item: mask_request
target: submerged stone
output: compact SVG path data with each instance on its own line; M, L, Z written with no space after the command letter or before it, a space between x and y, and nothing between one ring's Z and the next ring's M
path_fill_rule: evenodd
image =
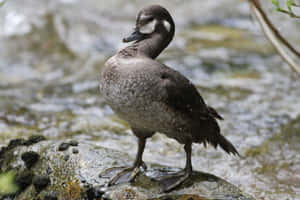
M68 149L70 145L69 143L64 142L60 144L58 148L59 151L64 151Z
M68 161L70 159L70 155L65 155L63 159L65 160L63 161Z
M78 144L78 141L74 140L72 140L68 143L72 146L78 146L79 142Z
M72 151L73 154L78 154L79 152L80 151L76 148L73 148Z

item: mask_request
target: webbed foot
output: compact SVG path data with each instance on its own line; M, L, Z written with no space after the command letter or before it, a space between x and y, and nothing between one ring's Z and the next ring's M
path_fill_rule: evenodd
M146 139L147 138L143 137L138 139L138 150L135 161L133 167L125 168L127 167L117 167L111 168L106 170L99 175L102 177L112 177L114 173L112 172L117 171L117 174L109 181L108 186L114 185L116 184L128 182L132 182L135 178L140 172L141 170L141 166L145 171L147 167L145 163L143 162L142 157L143 152L145 147Z
M186 170L173 174L164 176L157 178L154 179L157 180L162 187L162 191L165 192L169 192L174 189L181 185L182 183L190 177L191 173L190 171L185 171Z

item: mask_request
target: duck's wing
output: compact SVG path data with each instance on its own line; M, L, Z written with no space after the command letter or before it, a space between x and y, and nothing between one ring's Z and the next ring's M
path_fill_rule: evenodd
M160 78L161 76L161 86L165 93L165 102L170 108L193 117L202 118L206 118L211 117L219 119L224 119L211 107L207 106L200 94L194 85L186 78L178 72L166 66L164 66L161 71Z
M163 91L165 91L166 101L167 106L186 115L191 117L196 120L202 120L206 123L200 123L202 131L198 130L197 134L193 134L193 141L203 143L205 147L207 143L211 143L216 149L219 145L225 151L230 154L239 155L238 151L235 148L225 137L220 134L220 129L215 119L223 119L213 108L206 105L203 99L198 91L194 85L186 78L178 72L165 66L161 73L162 79L161 86Z

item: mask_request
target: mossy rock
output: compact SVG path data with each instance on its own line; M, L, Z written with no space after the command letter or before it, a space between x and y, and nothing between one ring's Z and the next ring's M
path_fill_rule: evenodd
M107 187L110 177L98 175L109 169L120 166L129 166L133 161L127 154L91 144L85 141L78 141L77 146L73 145L75 141L61 141L47 140L24 146L24 142L9 148L3 148L1 154L1 171L15 170L17 183L24 183L22 178L29 174L31 175L31 185L27 180L16 194L4 198L9 199L14 199L18 200L25 199L56 199L60 200L71 199L107 199L120 200L124 199L173 200L196 200L219 199L242 200L253 200L253 198L245 194L236 187L222 179L210 174L199 172L194 172L190 179L177 189L169 193L162 193L160 185L152 178L170 173L179 170L172 168L153 164L149 164L148 169L139 174L134 183L125 183ZM39 158L29 170L22 159L22 155L27 152L34 152L39 155ZM62 150L59 148L62 143L70 143L69 148ZM75 147L76 153L73 152Z

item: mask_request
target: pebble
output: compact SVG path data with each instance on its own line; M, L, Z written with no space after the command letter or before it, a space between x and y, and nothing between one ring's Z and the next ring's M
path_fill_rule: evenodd
M65 155L64 158L65 161L68 161L70 157L70 155Z
M73 148L72 151L73 154L78 154L79 152L80 151L76 148Z
M68 143L72 146L78 146L79 142L78 144L78 141L74 140L72 140Z
M68 149L70 145L69 143L64 142L60 144L58 148L59 151L64 151Z
M29 169L34 166L37 161L38 161L40 157L39 154L33 151L28 151L30 152L26 152L21 155L21 158L24 162L26 167Z
M47 176L35 176L33 179L33 184L37 192L40 192L41 191L48 186L51 182L50 178Z
M25 141L24 145L29 146L37 143L41 141L46 140L47 139L43 136L41 135L32 135L34 136L30 136L26 142Z

